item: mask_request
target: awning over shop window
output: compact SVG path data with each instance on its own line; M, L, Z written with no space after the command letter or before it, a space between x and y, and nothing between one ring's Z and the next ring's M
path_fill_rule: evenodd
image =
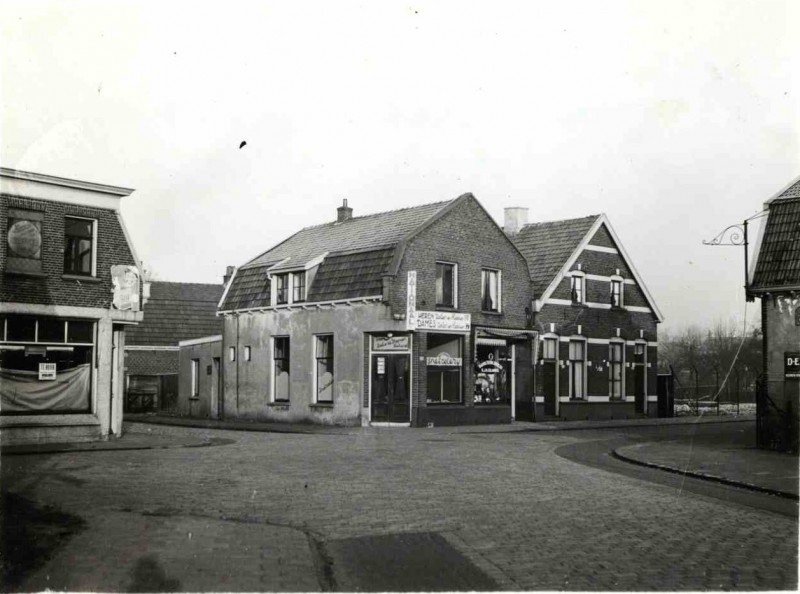
M520 341L525 341L529 339L536 339L538 336L538 331L521 329L503 328L477 327L476 330L476 342L482 344L505 344L509 342Z

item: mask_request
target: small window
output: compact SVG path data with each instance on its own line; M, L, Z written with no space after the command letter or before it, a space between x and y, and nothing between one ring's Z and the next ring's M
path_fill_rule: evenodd
M584 276L573 273L570 279L570 284L571 298L574 303L584 303L585 295L585 280Z
M585 398L584 384L585 382L585 345L583 341L578 340L569 342L569 355L570 367L569 371L570 397L574 399L581 399Z
M230 348L229 346L229 360L232 362L236 360L236 347L231 346Z
M489 312L500 312L501 304L501 275L499 270L482 269L482 305L481 310Z
M200 366L199 359L191 359L191 397L197 398L199 394L199 372Z
M96 221L88 219L65 217L64 269L64 273L73 275L94 276L94 232Z
M6 269L12 272L19 272L42 273L42 268L41 254L42 250L42 228L44 213L36 211L19 210L9 208L8 213L6 233L7 248Z
M609 395L611 398L618 399L622 398L623 360L623 344L619 342L611 342L609 345Z
M557 359L557 350L558 342L557 338L545 338L543 342L543 359L550 361L553 361Z
M292 292L292 303L304 302L306 297L306 272L298 272L292 274L292 283L293 287Z
M622 307L623 303L623 285L622 280L612 279L610 285L610 302L613 307Z
M333 403L334 366L334 354L333 335L318 335L315 341L316 376L316 402Z
M273 344L273 370L274 386L273 391L275 402L288 402L290 391L290 344L289 337L275 337Z
M276 283L276 305L287 304L289 297L289 289L288 285L289 277L288 273L274 276Z
M448 263L436 262L436 305L444 307L457 307L456 295L457 275L457 265Z
M251 347L249 346L245 346L244 349L244 360L249 362L250 360L251 362Z

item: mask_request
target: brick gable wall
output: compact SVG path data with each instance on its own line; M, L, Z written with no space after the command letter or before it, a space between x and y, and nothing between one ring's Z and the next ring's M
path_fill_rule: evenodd
M4 239L0 243L0 270L5 271L7 255L7 244L5 240L8 226L8 208L33 210L45 213L42 225L42 270L46 277L36 277L4 273L0 285L0 300L33 304L109 308L112 300L112 285L110 269L114 265L137 265L115 211L65 203L3 195L0 198L0 233ZM64 218L71 215L96 219L98 223L97 240L97 280L81 280L63 279Z

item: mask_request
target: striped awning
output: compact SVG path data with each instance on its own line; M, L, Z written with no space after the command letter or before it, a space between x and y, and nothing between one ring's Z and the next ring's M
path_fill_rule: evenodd
M511 328L476 327L476 343L485 344L504 344L509 341L518 341L532 339L536 339L539 333L535 330L531 330ZM488 342L488 340L493 340L498 342Z

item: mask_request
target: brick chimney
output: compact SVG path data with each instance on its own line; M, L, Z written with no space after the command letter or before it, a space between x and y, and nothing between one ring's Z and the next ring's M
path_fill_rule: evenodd
M337 222L342 222L351 219L353 210L352 208L348 207L347 203L347 199L345 198L342 206L337 208Z
M227 286L228 283L233 275L235 268L234 266L228 266L227 265L225 274L223 277L223 286Z
M506 235L512 238L518 234L522 227L528 223L528 208L522 207L508 207L504 209L504 231Z

